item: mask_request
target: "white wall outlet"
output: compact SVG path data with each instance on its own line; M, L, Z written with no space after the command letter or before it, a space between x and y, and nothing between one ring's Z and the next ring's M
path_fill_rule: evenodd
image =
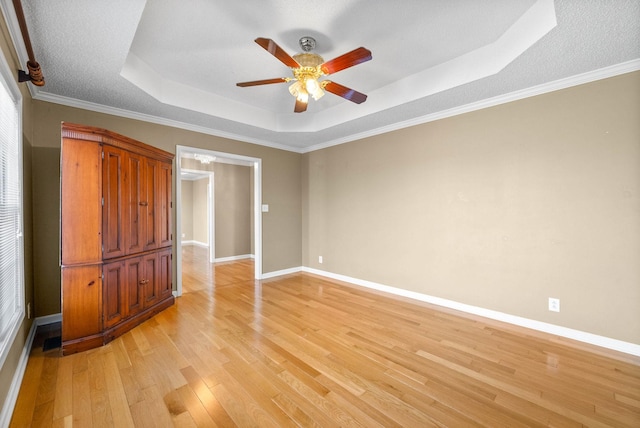
M321 265L323 262L323 256L319 256L318 259L318 261Z
M269 212L269 205L267 204L262 204L261 207L261 211L265 213L268 212Z
M560 300L557 298L549 298L548 303L548 310L551 311L556 312L560 312Z

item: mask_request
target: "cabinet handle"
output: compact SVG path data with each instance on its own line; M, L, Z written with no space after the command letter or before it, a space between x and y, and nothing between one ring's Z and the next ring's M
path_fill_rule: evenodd
M95 284L95 280L93 280L87 284L89 285L87 286L91 286Z
M140 285L144 285L145 284L145 280L140 280L139 283Z
M148 206L148 202L142 201L138 203L140 204L138 205L143 206Z

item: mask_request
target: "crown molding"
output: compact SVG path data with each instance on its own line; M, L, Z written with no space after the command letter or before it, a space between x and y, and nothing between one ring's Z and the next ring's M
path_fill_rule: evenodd
M34 99L86 110L157 124L219 137L254 144L289 151L300 153L300 149L266 140L250 138L242 135L222 131L212 128L190 124L183 122L118 108L48 93L40 92L34 98Z
M305 148L298 148L284 145L268 140L249 138L245 136L150 115L46 93L38 91L34 97L35 99L116 116L123 117L158 124L215 136L303 154L358 140L426 123L507 103L568 88L640 70L640 58L626 62L547 83L442 111L381 127L318 144Z

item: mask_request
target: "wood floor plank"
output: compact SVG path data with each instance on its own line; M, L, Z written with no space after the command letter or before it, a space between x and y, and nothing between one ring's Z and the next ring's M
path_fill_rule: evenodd
M31 422L34 418L34 413L36 409L36 400L40 392L39 385L39 379L42 373L44 362L44 358L39 350L35 350L30 357L24 374L21 388L16 404L12 419L12 423L16 427L26 427L30 426ZM47 389L51 388L48 382Z
M196 396L207 413L210 419L212 419L217 426L233 426L234 423L228 413L202 378L195 370L194 368L189 366L181 370L188 383L188 389L181 388L182 396L191 396L192 394ZM207 420L206 415L198 414L196 420ZM196 403L189 401L187 403L196 407L198 411L200 410Z
M205 408L203 404L189 385L185 385L177 390L179 393L187 411L195 425L201 427L215 427L220 425L216 424ZM211 412L216 414L216 409Z
M283 371L277 375L291 388L298 392L298 394L279 394L276 400L280 403L285 403L291 406L295 406L295 409L321 426L330 426L335 425L344 427L369 426L375 426L372 420L359 412L353 413L349 410L353 410L337 404L328 397L330 390L315 380L312 383L305 372L298 372L298 377L294 374L297 368L291 364L292 371ZM361 422L364 419L366 420L366 425ZM300 424L304 421L296 419Z
M288 426L292 427L296 426L295 422L290 418L287 415L273 400L279 393L277 389L269 382L265 378L262 373L252 370L250 364L239 359L225 364L223 369L228 372L243 389L248 394L253 398L260 408L267 412L271 418L275 421L277 426Z
M41 343L32 349L10 427L144 427L148 426L205 427L434 427L640 427L640 358L495 321L305 273L293 274L261 281L253 280L253 260L209 264L206 249L183 246L183 296L171 307L103 347L63 358L55 351L42 352ZM49 328L41 334L54 335L55 329Z
M105 376L102 364L102 359L103 355L100 353L92 353L88 360L89 393L92 409L92 421L94 427L107 427L112 426L113 422L109 400Z
M113 352L103 353L104 357L103 364L106 388L108 394L111 413L113 420L113 425L117 427L134 427L133 420L122 381L117 367L117 363Z
M116 424L115 426L155 427L172 426L172 420L170 412L166 406L161 393L155 385L145 388L142 392L145 399L129 407L128 411L129 415L127 418L130 421L124 422L128 425L120 425Z
M65 420L66 416L71 416L73 411L73 396L72 392L73 366L74 361L78 359L76 355L73 355L68 358L61 358L59 364L56 385L56 398L54 404L54 409L53 418Z
M57 358L46 357L47 353L43 359L43 364L41 373L39 378L40 384L35 404L36 406L51 402L55 399L55 394L59 359Z
M73 394L72 398L73 418L73 424L80 426L93 427L92 405L91 394L86 391L91 391L88 368L85 359L80 367L87 368L80 371L74 372L72 382Z
M34 428L39 427L51 427L53 423L53 410L54 400L43 403L34 409L33 418L30 425L29 424L21 425L22 426L30 426ZM16 426L20 426L18 421L12 421L12 425Z

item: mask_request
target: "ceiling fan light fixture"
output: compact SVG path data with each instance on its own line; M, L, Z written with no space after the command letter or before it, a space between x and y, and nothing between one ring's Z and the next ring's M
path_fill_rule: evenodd
M308 78L305 82L305 88L307 92L312 96L314 100L318 101L317 100L324 96L324 92L321 87L321 83L320 83L314 78Z
M308 102L309 93L307 91L304 83L300 80L296 80L293 84L289 86L289 92L299 101L304 103Z
M363 47L358 48L344 54L326 62L320 55L310 52L315 46L315 41L312 37L306 36L300 39L300 45L303 52L290 57L286 52L271 39L261 37L254 39L256 43L292 70L293 78L278 78L236 83L241 87L253 86L294 81L289 87L289 91L296 99L294 113L301 113L307 110L307 105L309 96L317 100L324 96L325 90L357 104L367 101L366 95L347 87L328 80L320 80L321 77L329 75L372 59L371 51Z
M305 92L307 99L310 94L316 101L324 95L322 84L318 79L324 74L319 66L303 66L305 67L293 68L292 70L296 83L290 86L289 90L300 102L305 102L296 95L301 92ZM302 54L306 56L311 54Z
M305 91L303 90L299 92L296 98L299 102L306 103L304 104L308 103L309 94Z
M300 92L305 89L304 88L301 82L296 80L293 84L290 85L288 89L292 96L297 97Z
M308 78L305 82L305 88L308 93L312 94L318 90L319 86L318 81L312 78Z

